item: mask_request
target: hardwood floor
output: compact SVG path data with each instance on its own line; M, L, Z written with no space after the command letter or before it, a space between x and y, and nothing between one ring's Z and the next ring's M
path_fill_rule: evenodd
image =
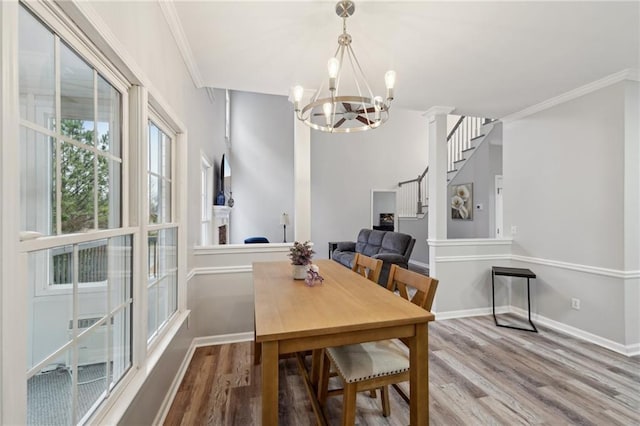
M628 358L597 346L539 326L540 334L496 327L491 316L470 318L436 321L430 324L430 424L435 425L512 425L521 424L640 425L640 357ZM260 423L260 367L253 367L252 341L197 349L165 421L165 425L252 425ZM281 425L314 425L315 419L294 359L281 360L279 397L280 421ZM356 425L405 425L409 424L408 405L391 389L391 417L385 418L381 416L380 399L372 399L366 394L358 394ZM331 424L340 424L341 401L339 397L329 399L327 416Z

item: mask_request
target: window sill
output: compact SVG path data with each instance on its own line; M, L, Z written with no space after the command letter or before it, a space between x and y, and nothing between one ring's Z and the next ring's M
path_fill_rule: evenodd
M155 341L151 350L148 354L144 365L138 366L133 366L131 370L124 376L121 382L116 387L112 393L104 402L101 408L97 410L93 417L89 419L88 424L118 424L132 402L152 372L171 342L190 315L190 310L186 310L177 314L166 327L164 334Z

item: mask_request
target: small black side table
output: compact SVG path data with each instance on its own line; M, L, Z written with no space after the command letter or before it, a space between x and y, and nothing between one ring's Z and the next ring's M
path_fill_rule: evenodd
M492 305L494 321L497 326L533 332L538 332L538 331L531 319L530 292L530 278L536 278L536 275L531 270L524 268L515 268L492 266ZM524 328L498 323L495 312L495 286L494 281L496 275L527 278L527 292L528 314L528 320L532 328L533 329Z

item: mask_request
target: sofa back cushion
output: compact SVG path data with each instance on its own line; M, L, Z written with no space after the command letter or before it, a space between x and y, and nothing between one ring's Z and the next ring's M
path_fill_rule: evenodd
M404 255L412 239L411 235L395 232L383 231L377 230L363 229L359 232L356 244L356 251L370 257L380 253L392 253Z
M383 239L386 232L384 231L366 229L362 229L358 235L358 239L356 243L356 251L370 257L376 254L378 254L382 246Z
M378 253L395 253L399 254L404 255L412 239L410 235L405 234L396 232L387 232L384 236L380 249Z

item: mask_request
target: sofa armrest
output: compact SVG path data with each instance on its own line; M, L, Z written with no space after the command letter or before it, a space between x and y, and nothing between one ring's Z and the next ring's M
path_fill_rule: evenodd
M348 251L355 252L356 250L356 243L352 241L345 241L341 242L337 242L336 249L336 250L343 251Z
M400 254L392 253L380 253L373 256L372 257L376 259L380 259L384 261L382 262L388 263L404 265L408 264L404 256Z

